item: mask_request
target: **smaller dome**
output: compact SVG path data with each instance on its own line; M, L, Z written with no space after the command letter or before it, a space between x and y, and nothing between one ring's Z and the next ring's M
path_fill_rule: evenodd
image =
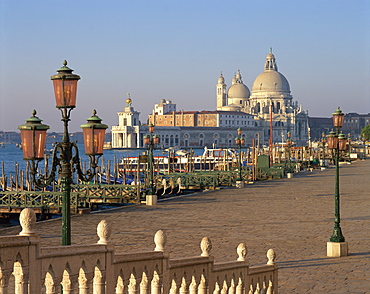
M242 83L236 83L231 86L230 87L228 91L228 98L239 98L237 99L244 98L249 98L250 96L250 92L247 86Z

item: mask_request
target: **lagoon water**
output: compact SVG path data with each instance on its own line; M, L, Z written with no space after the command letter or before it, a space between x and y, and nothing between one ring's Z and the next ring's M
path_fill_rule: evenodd
M23 151L18 147L14 144L5 144L4 147L0 147L0 164L4 163L4 173L8 175L11 174L15 174L16 166L17 164L21 170L25 170L26 165L26 161L23 160ZM104 155L99 159L99 164L101 164L103 158L106 165L109 159L113 165L115 159L119 163L122 157L136 157L146 151L143 149L109 149L104 151ZM84 155L84 148L83 144L78 144L79 152L80 156L84 162L88 162L88 157ZM161 149L157 149L159 150L154 150L154 156L167 156L167 152ZM203 149L194 149L194 154L199 155L203 154ZM47 143L46 149L51 151L52 145ZM0 177L2 172L0 165Z

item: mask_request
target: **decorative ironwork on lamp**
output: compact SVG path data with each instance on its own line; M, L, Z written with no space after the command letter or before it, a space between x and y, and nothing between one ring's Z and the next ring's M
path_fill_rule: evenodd
M36 115L36 110L33 111L33 116L27 120L25 124L18 127L21 131L24 159L31 163L30 171L33 183L40 188L48 186L55 180L57 170L61 177L61 190L63 194L62 207L62 245L71 245L70 198L73 172L77 171L78 177L80 181L88 182L92 180L95 174L99 157L103 154L103 150L105 131L109 126L101 123L101 119L97 116L95 110L86 124L81 125L84 135L85 150L90 159L90 169L83 173L81 166L78 148L76 142L70 142L68 127L71 110L76 107L76 103L77 83L81 76L73 74L73 70L67 67L67 61L63 61L63 67L56 71L59 73L50 77L53 82L56 102L56 108L60 109L64 126L64 130L62 142L59 142L54 146L52 154L52 166L50 172L45 174L39 174L38 163L44 158L44 152L46 141L46 131L50 127L42 124L40 119Z

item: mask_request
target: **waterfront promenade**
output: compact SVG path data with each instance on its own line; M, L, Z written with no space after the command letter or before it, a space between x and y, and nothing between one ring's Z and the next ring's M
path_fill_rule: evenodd
M248 249L247 257L251 265L266 263L265 254L270 247L276 250L279 269L279 293L328 293L332 294L351 293L370 293L370 159L349 165L345 164L340 167L341 220L342 231L349 244L349 256L338 258L326 258L326 243L332 234L334 210L334 178L335 168L330 168L323 171L304 172L297 174L291 179L258 182L243 189L226 189L175 198L161 202L156 206L135 205L114 210L72 217L72 244L81 243L85 244L97 242L96 227L100 220L105 219L112 225L112 239L118 252L129 252L154 250L153 236L157 230L162 229L167 233L167 248L172 258L200 255L199 243L205 235L211 239L213 248L211 254L215 256L216 262L236 260L236 246L244 241ZM42 237L43 246L60 245L61 241L60 233L61 219L37 223L36 230ZM19 226L0 230L2 235L19 234Z

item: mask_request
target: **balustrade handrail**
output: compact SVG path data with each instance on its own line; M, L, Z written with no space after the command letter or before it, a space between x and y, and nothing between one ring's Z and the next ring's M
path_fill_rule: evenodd
M166 234L160 230L154 235L155 251L119 254L115 253L114 244L110 241L111 233L110 225L103 219L99 224L97 230L99 241L95 244L46 247L41 247L41 238L35 233L35 214L32 209L26 208L21 212L20 219L22 230L18 236L0 236L0 293L6 293L12 288L16 294L44 293L49 294L60 293L61 284L64 293L114 293L118 294L129 293L151 294L170 293L212 293L216 294L227 293L260 293L258 289L267 293L278 293L278 268L275 262L276 254L271 248L267 253L267 265L250 267L246 258L247 250L243 242L239 245L237 251L238 257L237 261L214 263L214 258L210 253L212 246L211 241L205 236L200 245L202 252L200 256L171 259L166 249Z

